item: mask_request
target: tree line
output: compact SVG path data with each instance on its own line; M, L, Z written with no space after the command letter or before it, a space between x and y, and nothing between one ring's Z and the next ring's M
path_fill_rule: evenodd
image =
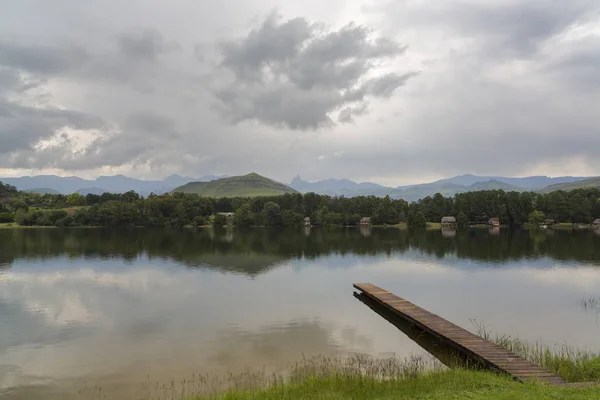
M362 217L369 217L374 225L393 225L404 222L411 227L424 227L429 222L439 222L445 216L455 216L459 226L487 223L490 218L499 218L502 224L516 226L531 223L537 224L547 219L563 222L587 224L600 217L600 190L592 188L569 191L557 191L546 194L531 192L507 192L500 190L468 192L446 197L439 193L411 203L401 199L393 199L389 197L361 196L349 198L315 194L285 194L280 196L249 198L209 198L191 194L175 193L143 197L132 191L121 194L105 193L101 195L89 194L85 196L75 193L70 195L29 193L17 191L14 187L0 183L0 222L15 222L20 225L63 226L196 226L211 224L218 226L229 224L241 227L254 226L298 226L304 223L304 218L309 217L312 225L321 226L358 225Z

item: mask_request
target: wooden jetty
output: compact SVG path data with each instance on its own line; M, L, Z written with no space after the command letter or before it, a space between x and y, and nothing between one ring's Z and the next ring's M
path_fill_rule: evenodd
M424 332L435 337L444 345L456 350L461 356L477 362L486 368L508 374L518 381L536 380L555 385L562 385L566 383L563 378L540 367L499 346L468 331L412 303L370 283L352 285L365 296L398 317L408 322Z

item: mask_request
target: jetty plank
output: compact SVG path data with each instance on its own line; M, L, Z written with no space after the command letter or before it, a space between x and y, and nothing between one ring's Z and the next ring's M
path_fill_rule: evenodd
M453 348L466 357L477 360L485 367L505 373L520 381L536 380L556 385L561 385L565 383L563 378L542 368L499 346L468 331L435 314L428 311L375 285L369 283L357 284L352 285L364 295L408 322L415 325L420 329L438 338L445 344Z

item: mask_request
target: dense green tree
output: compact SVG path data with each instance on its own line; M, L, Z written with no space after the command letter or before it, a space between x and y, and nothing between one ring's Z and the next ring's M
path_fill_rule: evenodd
M530 224L537 225L541 224L545 219L545 214L539 210L535 210L530 213L528 217L528 221Z
M101 202L101 198L100 195L90 193L85 196L85 204L90 205L92 205L97 204Z
M219 228L224 227L227 223L227 219L226 215L219 213L217 213L214 217L213 222L213 226Z
M239 227L248 227L252 225L253 221L252 209L249 203L244 203L235 211L234 218L234 224Z
M87 203L85 197L78 193L72 193L71 195L67 196L66 200L66 204L69 206L83 206Z
M415 212L411 210L408 215L407 224L409 228L423 228L427 226L427 221L423 212L419 211Z
M289 210L284 210L282 213L282 225L288 227L300 226L303 220L303 218L302 214L296 213L292 210L291 209Z
M16 196L18 192L16 188L12 185L4 184L0 181L0 200L4 198L13 197L11 196Z
M427 226L427 221L422 211L418 211L416 214L412 227L417 228L423 228Z
M398 216L399 222L406 222L406 212L403 210L401 210Z
M458 227L466 227L468 224L468 220L467 216L465 212L461 210L458 214L457 217L457 223Z
M267 202L264 206L262 214L263 214L263 223L267 226L281 226L282 222L282 218L281 207L277 203L271 202Z
M233 207L233 203L231 198L220 198L216 200L216 211L219 212L232 212L234 211Z
M547 210L545 210L545 214L549 217L558 221L559 222L566 222L570 221L571 215L569 208L569 203L568 198L566 192L560 191L557 191L549 193L547 201Z
M579 193L575 193L570 199L570 208L571 218L572 222L577 223L587 223L591 222L590 205L587 199Z

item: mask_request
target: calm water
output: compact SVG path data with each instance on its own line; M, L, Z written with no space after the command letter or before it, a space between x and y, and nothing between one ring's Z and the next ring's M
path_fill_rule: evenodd
M413 235L396 229L284 231L268 230L239 231L95 230L66 230L0 230L0 397L10 399L43 398L84 398L94 385L101 386L109 398L125 398L157 382L178 381L198 373L222 374L253 369L281 369L300 359L316 354L341 355L358 352L381 356L407 356L423 351L389 323L352 297L351 282L373 282L473 331L472 318L484 322L491 330L551 345L571 344L600 351L600 309L582 301L591 297L600 298L600 234L590 231L462 231L458 233L433 231Z

